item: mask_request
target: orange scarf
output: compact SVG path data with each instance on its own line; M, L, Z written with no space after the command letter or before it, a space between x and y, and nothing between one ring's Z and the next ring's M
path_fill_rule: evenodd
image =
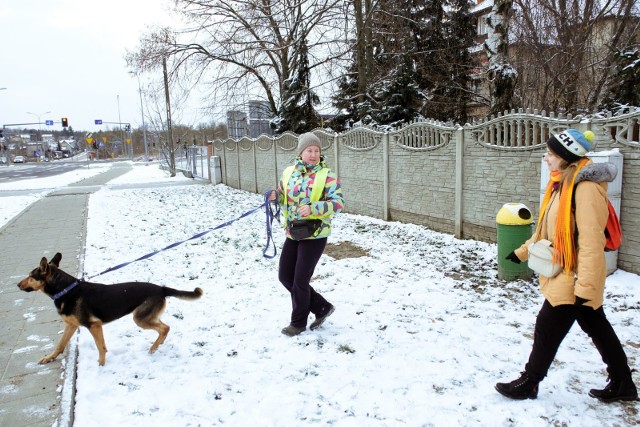
M570 179L565 179L560 190L560 196L558 214L556 222L556 233L553 245L554 249L553 262L561 264L565 272L570 272L575 271L576 263L575 244L571 227L571 219L572 201L575 184L575 180L578 173L590 160L586 158L582 158L578 163L575 171ZM540 209L540 215L535 233L539 236L540 229L542 225L544 216L547 211L551 198L552 194L559 184L562 177L562 171L552 171Z

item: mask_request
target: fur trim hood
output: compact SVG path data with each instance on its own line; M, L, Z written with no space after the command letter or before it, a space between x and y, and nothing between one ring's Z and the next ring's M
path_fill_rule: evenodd
M605 182L612 182L616 178L618 171L617 167L615 164L608 162L602 163L591 163L583 167L578 173L575 180L575 185L582 181Z

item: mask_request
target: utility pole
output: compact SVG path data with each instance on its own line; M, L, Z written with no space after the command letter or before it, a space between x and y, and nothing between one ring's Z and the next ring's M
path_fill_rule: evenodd
M171 113L170 102L169 89L167 67L166 62L166 58L163 58L163 70L165 93L166 108L167 120L168 136L169 142L169 160L170 176L175 177L176 173L175 160L175 156L173 142L173 135L171 119Z
M125 151L126 147L125 140L125 136L122 130L122 125L121 121L120 112L119 93L117 96L118 116L119 128L121 136L122 148L122 155L125 156Z
M143 99L141 87L140 82L139 75L137 75L138 82L141 107L142 122L143 132L143 139L145 154L145 163L148 163L149 159L148 152L148 147L146 131L145 116L144 112Z
M38 114L30 112L25 112L38 118L38 140L39 140L42 151L41 158L40 156L40 161L46 158L46 151L44 143L42 136L41 117L44 115L51 113L51 111L49 111L39 114Z

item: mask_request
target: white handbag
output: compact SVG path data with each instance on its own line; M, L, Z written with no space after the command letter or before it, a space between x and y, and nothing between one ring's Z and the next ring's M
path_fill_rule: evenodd
M553 263L553 251L552 244L549 240L543 239L529 245L528 248L529 253L528 264L529 268L541 275L552 278L558 275L562 270L562 265Z

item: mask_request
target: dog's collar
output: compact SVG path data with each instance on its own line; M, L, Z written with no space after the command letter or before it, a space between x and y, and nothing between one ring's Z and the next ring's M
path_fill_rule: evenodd
M75 281L61 291L57 293L52 296L51 297L54 301L65 295L79 284L79 280L75 280Z

